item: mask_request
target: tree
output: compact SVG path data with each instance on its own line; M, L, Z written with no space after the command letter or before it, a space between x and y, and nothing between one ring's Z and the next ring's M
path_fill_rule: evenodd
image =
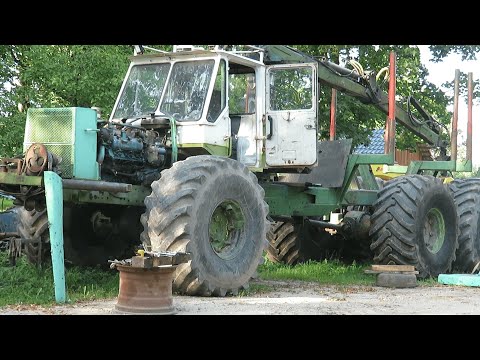
M80 45L18 46L0 46L0 82L8 86L0 89L0 156L12 156L21 152L26 111L30 107L62 107L77 106L86 107L97 106L104 110L103 116L108 117L111 110L129 63L128 56L132 54L132 48L128 46L98 46Z

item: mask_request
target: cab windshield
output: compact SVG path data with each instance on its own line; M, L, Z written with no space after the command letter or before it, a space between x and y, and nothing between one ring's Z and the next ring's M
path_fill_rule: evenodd
M214 60L204 60L200 61L176 62L172 67L170 63L137 65L132 68L114 114L113 119L127 119L148 116L159 109L161 114L173 117L178 121L196 121L201 118L209 85L211 80L214 66Z

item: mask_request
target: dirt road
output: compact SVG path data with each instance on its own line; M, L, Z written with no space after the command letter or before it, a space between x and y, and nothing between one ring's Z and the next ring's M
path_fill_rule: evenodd
M370 314L388 315L393 314L480 314L480 288L441 286L424 286L411 289L390 289L375 287L366 287L352 286L344 287L319 285L314 283L294 282L261 281L256 283L263 291L252 295L242 297L208 298L173 296L174 305L178 315L200 315L204 314L215 315L269 314L280 315ZM14 306L0 308L0 315L19 314L68 314L75 315L90 314L114 315L118 314L114 308L117 299L80 303L71 305L47 307L31 306Z

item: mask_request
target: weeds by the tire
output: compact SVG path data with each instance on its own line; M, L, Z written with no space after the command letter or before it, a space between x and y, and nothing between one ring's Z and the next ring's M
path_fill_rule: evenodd
M238 297L243 297L250 296L258 294L263 294L271 292L275 290L273 286L262 284L250 284L249 288L246 290L240 290L238 294Z
M52 270L50 266L40 269L37 268L28 263L25 258L19 258L15 267L8 266L8 258L6 252L0 252L0 306L10 305L31 304L53 304L55 300L54 295L54 286ZM118 271L114 270L108 271L96 268L83 268L73 267L66 270L66 274L67 294L69 302L73 302L117 297L119 284Z
M356 265L358 264L346 265L336 261L331 261L325 260L321 262L317 262L311 261L293 266L289 266L281 264L276 264L267 260L259 269L260 278L266 280L297 280L315 282L322 284L349 285L372 285L376 282L373 276L364 274L364 270L367 269L368 265Z

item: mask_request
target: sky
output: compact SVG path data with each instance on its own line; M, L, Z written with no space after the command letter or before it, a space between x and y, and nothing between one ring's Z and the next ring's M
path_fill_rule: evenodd
M454 80L455 73L455 69L458 69L464 73L473 72L473 80L480 78L480 60L468 61L461 61L461 55L451 54L439 63L430 62L431 56L427 45L420 45L421 61L427 68L429 73L428 80L444 90L449 94L453 96L453 90L449 92L441 86L445 82ZM480 106L475 104L475 98L473 103L472 118L473 136L472 141L473 145L472 154L472 159L474 167L480 167L480 141L478 141L480 132ZM459 115L458 126L461 131L458 141L460 154L460 143L464 140L463 136L466 134L467 114L468 114L466 97L460 97L459 106ZM449 105L447 109L453 112L453 105Z

